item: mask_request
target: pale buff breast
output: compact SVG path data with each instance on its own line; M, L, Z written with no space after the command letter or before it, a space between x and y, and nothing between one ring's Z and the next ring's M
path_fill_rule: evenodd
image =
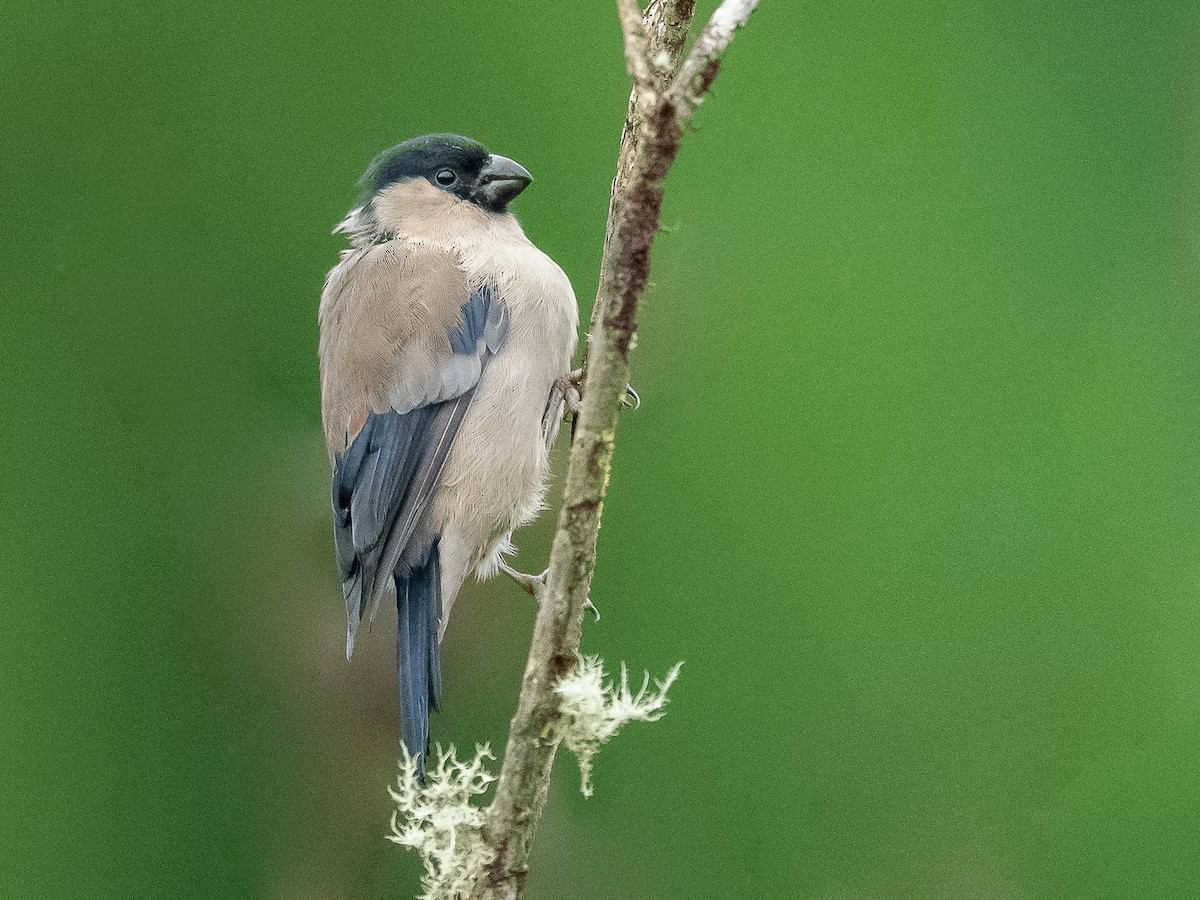
M458 532L468 551L468 568L483 561L497 541L532 519L543 505L549 469L548 456L542 432L543 414L555 380L567 374L576 343L578 311L569 281L557 265L522 237L521 241L506 242L501 248L491 241L462 257L469 280L493 280L511 313L509 336L498 354L490 360L449 458L434 511L447 531Z

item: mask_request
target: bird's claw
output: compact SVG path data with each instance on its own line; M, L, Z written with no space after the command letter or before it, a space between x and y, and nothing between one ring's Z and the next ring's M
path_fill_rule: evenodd
M519 584L521 588L540 602L539 593L545 585L548 569L536 575L531 575L517 571L502 561L499 566L500 571L507 575ZM585 600L584 609L592 611L595 623L600 621L600 613L589 597Z
M554 392L561 397L568 411L577 414L580 410L582 399L582 385L584 374L583 369L577 369L557 379L554 386ZM634 410L640 409L641 399L639 393L628 382L621 397L621 406Z
M546 570L536 575L531 575L517 571L502 561L499 566L500 571L512 578L529 594L537 598L539 590L544 586L547 572Z

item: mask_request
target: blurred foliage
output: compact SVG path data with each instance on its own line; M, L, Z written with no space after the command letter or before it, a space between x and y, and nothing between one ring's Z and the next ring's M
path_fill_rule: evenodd
M1200 897L1200 550L1198 168L1200 16L1194 3L765 3L737 41L672 175L634 374L645 404L622 423L594 593L604 619L585 631L585 649L660 675L680 657L687 662L663 722L630 728L596 759L596 797L582 800L573 761L563 756L534 856L529 898L1009 898ZM515 207L532 238L562 264L589 306L627 87L611 3L38 3L10 0L0 40L2 303L0 750L3 896L18 898L141 897L395 898L412 894L419 865L384 841L397 746L387 613L347 666L330 541L315 355L317 294L342 242L328 233L355 197L354 181L376 150L427 130L460 130L523 162L539 179ZM446 699L437 739L502 747L527 649L533 606L510 582L467 589L446 641ZM519 537L525 569L543 564L552 516Z

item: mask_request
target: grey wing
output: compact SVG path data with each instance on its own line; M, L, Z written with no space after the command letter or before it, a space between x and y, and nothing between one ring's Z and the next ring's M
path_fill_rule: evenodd
M472 291L458 311L457 322L445 336L447 352L434 355L435 365L422 364L431 354L415 351L407 361L402 355L396 382L389 386L389 409L369 412L352 440L347 433L345 450L335 453L332 493L336 552L347 610L347 656L352 652L357 627L369 604L374 612L393 572L400 579L424 565L438 537L431 524L432 505L446 460L488 360L501 348L510 322L505 304L490 287L484 285Z

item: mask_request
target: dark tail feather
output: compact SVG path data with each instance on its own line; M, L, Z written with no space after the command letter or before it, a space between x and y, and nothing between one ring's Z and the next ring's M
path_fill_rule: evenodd
M397 572L396 576L398 620L397 643L399 696L402 740L410 753L418 759L418 773L423 780L428 746L429 712L438 708L441 686L438 630L441 614L440 556L436 542L423 565L403 577Z

